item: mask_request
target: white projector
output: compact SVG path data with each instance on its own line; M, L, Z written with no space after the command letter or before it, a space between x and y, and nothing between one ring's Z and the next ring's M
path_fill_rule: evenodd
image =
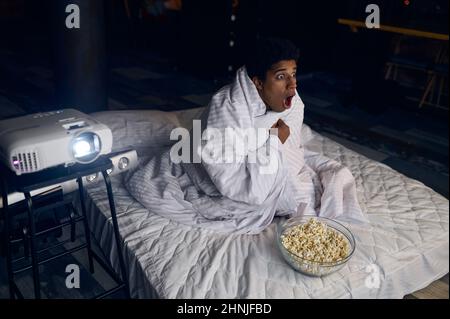
M112 144L112 134L110 129L88 115L74 109L63 109L55 111L28 115L0 121L0 160L18 175L40 171L52 167L62 165L67 166L77 163L87 164L93 162L100 156L111 152Z
M111 161L113 166L106 171L109 177L121 174L124 172L129 171L137 167L139 163L138 160L137 153L134 149L110 154L107 156ZM42 195L52 192L62 190L63 194L67 194L78 189L78 182L74 179L61 183L48 186L34 190L30 192L31 196ZM94 174L86 176L82 178L83 182L86 186L94 184L104 179L101 173L94 173ZM19 192L15 192L8 194L7 199L8 205L12 205L25 199L24 193ZM0 209L3 208L3 201L0 193Z

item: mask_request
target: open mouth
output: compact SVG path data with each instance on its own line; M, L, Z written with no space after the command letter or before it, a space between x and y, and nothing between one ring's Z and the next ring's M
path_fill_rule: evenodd
M284 101L284 105L286 109L290 108L292 106L292 102L293 98L295 95L287 97Z

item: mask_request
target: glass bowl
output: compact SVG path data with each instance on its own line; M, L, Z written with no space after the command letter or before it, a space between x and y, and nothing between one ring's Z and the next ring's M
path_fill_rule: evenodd
M295 217L279 223L277 227L277 239L278 247L287 263L296 270L306 275L317 277L325 276L337 271L343 267L351 258L355 250L356 246L354 237L348 228L337 222L327 218L311 216L303 216L301 217ZM282 242L281 237L287 230L295 226L308 223L307 222L312 218L326 224L330 228L336 231L342 235L348 240L349 246L349 254L344 258L335 262L320 262L306 259L288 251Z

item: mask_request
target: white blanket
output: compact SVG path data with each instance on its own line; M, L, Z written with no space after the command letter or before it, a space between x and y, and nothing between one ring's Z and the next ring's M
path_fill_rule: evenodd
M295 271L284 260L276 245L276 224L286 219L276 217L272 224L258 235L247 235L223 234L181 224L150 211L134 200L124 186L122 175L111 178L123 251L133 297L148 298L374 298L398 298L423 288L447 273L449 268L449 211L448 200L424 185L362 155L358 154L302 125L305 153L312 152L323 154L350 169L356 181L358 198L370 221L369 226L344 223L352 232L356 241L356 250L351 260L339 271L323 278L307 277ZM108 197L104 183L95 183L86 186L89 224L97 240L116 271L120 271L114 238ZM135 122L162 123L161 118L156 111L120 111L129 115L127 141L140 139L141 130L133 131ZM188 128L204 109L196 109L168 113L163 115ZM121 117L115 112L103 118L110 120L106 124L120 127ZM160 140L154 140L146 146L165 144Z
M309 214L332 218L344 218L359 221L367 221L357 201L354 179L349 170L338 163L319 154L310 151L304 152L303 143L311 134L307 129L302 130L303 114L304 105L297 93L290 108L282 113L268 112L255 87L247 75L244 67L237 72L235 80L215 94L202 117L202 131L213 128L225 136L228 128L241 133L250 128L263 128L267 134L257 140L255 147L251 146L237 152L242 160L229 163L224 156L221 161L176 164L171 160L170 149L166 149L159 155L154 157L144 166L129 176L126 185L131 194L148 209L153 212L184 224L193 225L223 232L250 233L259 233L271 223L275 215L293 215ZM281 117L290 128L291 133L285 144L281 144L276 136L268 134L269 129ZM207 150L212 158L217 159L218 139L202 140L198 147L193 147L194 153L198 155ZM236 144L225 143L223 155ZM276 167L268 173L261 173L268 168L267 162ZM270 151L267 155L262 149Z

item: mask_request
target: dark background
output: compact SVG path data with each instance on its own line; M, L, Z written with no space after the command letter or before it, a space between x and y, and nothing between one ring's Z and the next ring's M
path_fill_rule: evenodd
M181 11L168 10L160 16L142 16L143 0L127 0L130 13L128 18L123 0L62 1L54 0L33 1L29 0L0 0L0 47L16 57L19 64L37 60L55 72L55 80L64 82L63 77L69 73L64 65L76 59L76 54L81 58L88 56L100 56L101 64L85 70L95 82L103 82L114 55L121 54L126 57L128 51L156 52L169 59L176 68L202 78L210 79L230 77L242 63L242 57L250 40L258 36L276 36L290 39L301 49L300 72L329 71L348 76L354 81L354 97L380 96L380 90L393 99L400 100L401 90L383 80L383 69L392 51L392 41L395 35L391 33L362 30L357 33L350 33L348 27L337 24L337 18L351 18L364 21L366 16L365 8L369 2L351 0L335 1L251 0L241 0L234 9L232 0L184 0ZM448 34L448 1L413 0L409 2L394 0L375 1L381 8L382 24L399 26ZM83 16L83 22L89 21L90 30L97 30L97 36L90 33L71 40L71 44L61 45L61 40L65 35L59 24L65 16L63 6L67 3L79 3L83 12L90 11L93 15L88 20ZM5 66L0 65L0 81L6 81L15 89L13 80L21 80L17 70L4 70L13 67L3 58ZM413 40L420 59L427 59L433 41ZM56 83L56 92L47 92L54 97L54 105L64 101L65 92L60 92L70 84ZM93 82L90 88L105 97L107 88ZM93 103L92 110L108 107L104 101ZM236 18L234 22L229 18L233 13ZM370 105L371 100L361 103ZM234 46L230 47L230 41L234 41ZM422 81L419 75L417 82Z

